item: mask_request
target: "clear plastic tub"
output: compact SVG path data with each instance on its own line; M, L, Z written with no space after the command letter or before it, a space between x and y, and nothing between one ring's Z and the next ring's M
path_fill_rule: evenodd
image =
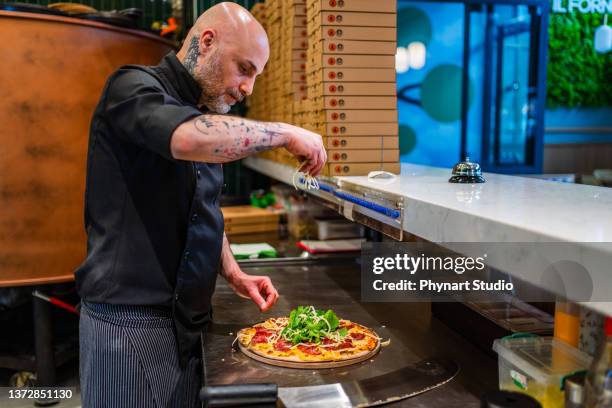
M499 386L501 390L515 391L527 394L539 401L544 408L564 408L564 393L562 389L562 381L564 377L575 372L588 369L591 359L588 355L573 347L551 337L528 336L515 335L495 340L493 346L499 357Z

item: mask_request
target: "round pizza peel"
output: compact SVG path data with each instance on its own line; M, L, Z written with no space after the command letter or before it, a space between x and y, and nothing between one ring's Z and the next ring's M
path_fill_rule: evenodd
M339 361L307 362L290 361L278 359L273 357L267 357L257 354L245 347L238 341L239 349L248 357L263 363L276 366L288 368L307 369L325 369L342 367L359 363L367 360L376 355L380 351L381 343L379 339L375 348L368 352L355 358Z

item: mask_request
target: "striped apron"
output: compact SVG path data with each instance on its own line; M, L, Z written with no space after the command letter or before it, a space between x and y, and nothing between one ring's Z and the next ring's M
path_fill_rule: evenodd
M83 408L137 408L200 407L198 396L202 377L200 356L193 356L184 368L180 368L171 312L158 308L141 306L101 304L82 302L80 320L80 373L81 395Z

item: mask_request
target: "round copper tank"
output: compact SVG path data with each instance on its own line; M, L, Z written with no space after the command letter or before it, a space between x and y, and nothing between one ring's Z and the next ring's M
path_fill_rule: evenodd
M0 67L0 286L20 285L71 280L75 269L83 261L86 250L86 240L83 222L83 199L88 136L90 119L107 77L120 66L128 63L154 65L173 48L174 44L147 33L72 18L16 12L0 11L0 53L2 60Z

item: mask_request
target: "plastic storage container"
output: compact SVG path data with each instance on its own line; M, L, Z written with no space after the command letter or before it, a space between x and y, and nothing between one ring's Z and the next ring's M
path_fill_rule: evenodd
M564 393L562 389L562 382L563 378L578 371L588 369L592 358L579 350L551 337L544 337L532 336L526 337L514 335L493 341L493 349L499 355L499 388L503 390L522 392L531 396L540 402L544 408L564 408Z

